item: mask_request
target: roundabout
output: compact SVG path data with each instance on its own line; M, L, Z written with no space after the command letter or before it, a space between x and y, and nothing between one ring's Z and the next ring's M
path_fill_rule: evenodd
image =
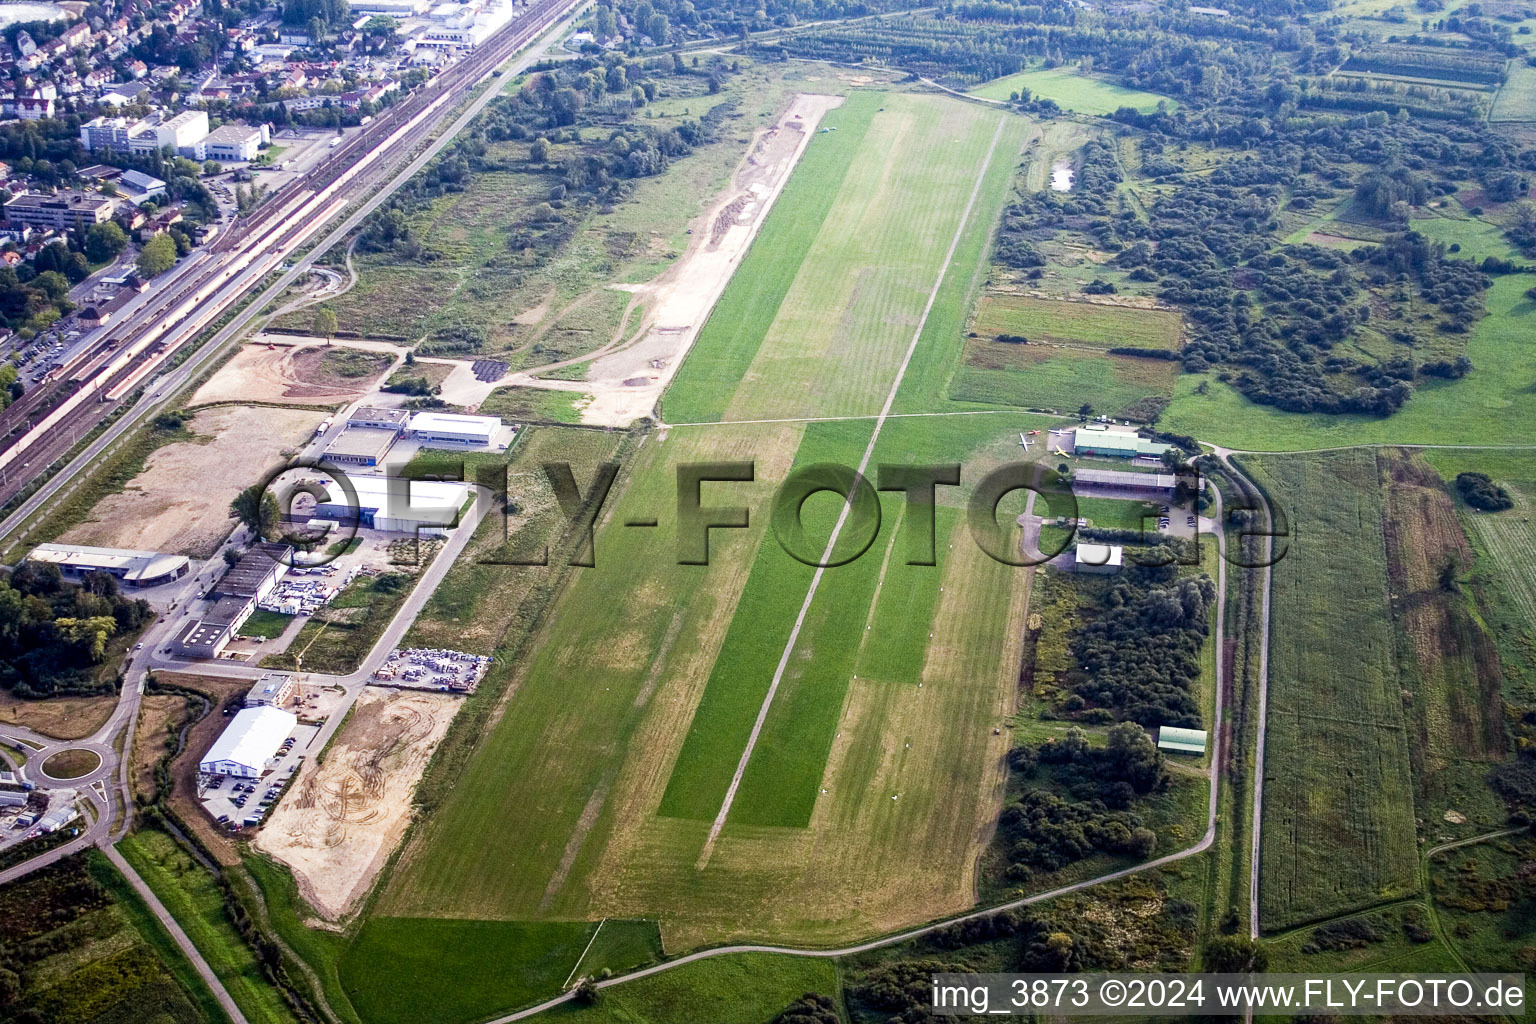
M101 755L95 751L84 747L75 747L62 750L47 757L42 763L39 769L42 775L51 780L64 782L69 781L82 781L93 775L102 767L103 761Z

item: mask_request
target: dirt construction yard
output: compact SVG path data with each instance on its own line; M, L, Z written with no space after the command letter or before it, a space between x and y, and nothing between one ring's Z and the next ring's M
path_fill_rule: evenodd
M401 350L394 346L363 342L339 342L330 347L333 357L344 352L373 354L379 365L370 372L338 373L326 360L327 347L320 343L303 344L268 342L268 335L246 345L193 395L192 406L231 401L246 401L317 406L332 406L354 401L370 391Z
M66 532L59 540L67 543L186 553L207 558L233 526L227 510L234 497L311 436L324 414L313 410L288 410L265 407L222 406L199 411L188 426L198 440L168 444L150 454L144 470L121 492L107 495L92 511L91 518Z
M444 694L388 690L368 687L358 697L351 716L336 737L322 766L307 762L299 778L256 837L255 846L290 866L306 900L331 921L345 915L368 889L408 827L413 790L463 699Z

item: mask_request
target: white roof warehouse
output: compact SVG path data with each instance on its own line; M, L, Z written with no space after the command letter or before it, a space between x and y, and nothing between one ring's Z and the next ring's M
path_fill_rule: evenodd
M276 755L283 741L293 732L298 720L296 714L268 706L244 708L238 712L210 748L199 765L200 771L209 774L255 777L261 774L269 760Z
M430 441L489 446L502 424L498 417L439 413L433 412L420 412L411 417L410 424L410 433L423 441Z
M447 529L455 525L460 511L470 494L469 484L458 482L428 481L350 474L348 478L356 494L357 504L354 508L344 488L338 485L326 485L329 500L318 503L315 510L315 517L345 521L357 521L360 526L387 532L412 532L424 528Z

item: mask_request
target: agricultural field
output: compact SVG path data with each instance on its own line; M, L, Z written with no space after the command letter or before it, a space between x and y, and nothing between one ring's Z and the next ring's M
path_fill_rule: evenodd
M1493 122L1516 122L1525 123L1536 122L1536 68L1518 61L1511 64L1508 77L1499 90L1492 107L1489 119Z
M988 99L1005 100L1027 88L1031 98L1052 100L1065 110L1091 115L1108 115L1122 107L1129 107L1144 113L1155 111L1161 102L1171 109L1177 105L1166 97L1125 87L1103 79L1091 77L1071 67L1029 70L985 83L970 90L972 94Z
M1450 482L1461 472L1483 472L1512 496L1513 507L1504 511L1485 512L1472 509L1457 497L1457 507L1476 554L1468 579L1483 618L1499 648L1505 700L1516 707L1536 707L1536 638L1532 624L1536 622L1536 536L1529 521L1536 504L1536 456L1529 452L1446 450L1425 452L1425 458Z
M1325 918L1415 890L1417 883L1417 843L1411 758L1397 658L1382 520L1384 500L1377 457L1371 450L1355 449L1333 453L1245 459L1242 464L1284 509L1290 532L1284 554L1273 568L1268 728L1261 855L1260 912L1265 929L1277 930Z
M971 271L970 232L991 225L1003 198L1004 183L1031 127L1027 120L942 98L911 94L856 93L825 118L834 138L813 143L691 353L663 407L669 423L778 417L877 414L936 285L948 285L933 302L937 321L961 320ZM945 358L949 346L922 344L915 364ZM958 229L965 229L949 277L940 278ZM899 163L887 158L895 148L905 155Z
M1475 606L1459 588L1446 584L1447 574L1459 575L1473 566L1473 553L1451 497L1434 468L1420 454L1399 449L1381 449L1379 459L1386 500L1385 514L1387 565L1400 640L1398 663L1404 692L1412 695L1405 710L1421 820L1435 823L1431 835L1448 840L1503 825L1508 811L1485 782L1489 768L1507 757L1499 656Z

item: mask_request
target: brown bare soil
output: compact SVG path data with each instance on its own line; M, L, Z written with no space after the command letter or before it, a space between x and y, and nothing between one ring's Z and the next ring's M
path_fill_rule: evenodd
M154 769L183 718L186 699L178 695L147 695L142 698L137 726L135 731L131 778L135 797L152 798L154 791Z
M1490 638L1468 609L1468 599L1454 586L1442 585L1441 575L1448 565L1460 575L1472 566L1473 553L1457 517L1451 496L1419 452L1384 450L1379 461L1386 492L1384 527L1393 602L1403 639L1417 673L1405 673L1405 684L1411 684L1409 722L1416 734L1410 748L1421 791L1433 788L1433 775L1458 761L1495 762L1504 759L1506 748L1500 688L1502 674L1497 652Z
M103 725L111 715L117 699L109 695L94 697L59 697L40 700L24 700L0 689L0 722L27 728L43 735L59 739L80 739L90 735Z
M200 557L210 556L233 526L228 510L231 499L309 437L323 416L322 412L245 406L222 406L199 411L189 426L199 440L165 445L149 455L145 469L121 492L107 495L92 511L90 518L61 535L61 541L100 546L188 553Z
M400 841L410 821L412 794L426 765L462 700L445 694L369 689L360 693L349 718L327 752L323 764L306 763L299 778L257 837L255 846L289 866L306 901L332 921L346 914L363 896Z
M337 356L326 359L327 347L322 344L281 344L262 340L247 344L206 383L196 392L190 404L195 406L221 402L242 401L317 406L334 406L353 401L367 393L379 380L393 360L377 346L339 342L330 347L330 352L367 353L376 367L366 374L351 376L337 372Z

